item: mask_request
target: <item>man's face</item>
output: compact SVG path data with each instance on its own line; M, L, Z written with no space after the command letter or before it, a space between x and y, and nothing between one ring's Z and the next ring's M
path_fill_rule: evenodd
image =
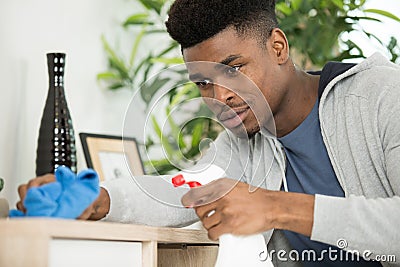
M282 98L280 77L282 77L280 67L274 57L274 49L269 47L269 41L263 46L254 38L239 37L234 29L228 28L215 36L193 47L182 50L189 73L189 78L196 83L204 100L220 121L233 132L240 137L252 136L260 130L272 118L272 114L278 109Z

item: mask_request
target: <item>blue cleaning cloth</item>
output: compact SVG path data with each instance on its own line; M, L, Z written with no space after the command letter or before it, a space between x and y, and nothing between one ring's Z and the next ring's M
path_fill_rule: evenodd
M100 191L98 174L93 169L88 169L81 172L76 176L68 167L59 167L55 173L56 181L39 187L33 187L28 190L24 202L24 207L27 209L25 214L18 210L10 210L9 217L31 216L50 217L74 219L80 216L83 212L98 196Z

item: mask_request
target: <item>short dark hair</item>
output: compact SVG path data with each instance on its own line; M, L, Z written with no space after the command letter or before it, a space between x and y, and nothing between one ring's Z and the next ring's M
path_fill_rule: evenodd
M172 5L168 13L169 17L166 23L167 30L171 37L179 43L183 49L194 46L214 36L229 27L234 27L239 35L244 35L251 34L257 38L263 43L267 40L274 28L278 27L275 11L275 0L176 0Z

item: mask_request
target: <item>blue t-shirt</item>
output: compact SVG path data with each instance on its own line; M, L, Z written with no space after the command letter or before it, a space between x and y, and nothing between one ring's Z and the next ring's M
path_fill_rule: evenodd
M319 117L318 115L319 97L312 110L305 120L294 130L287 135L278 139L284 148L287 159L286 177L289 191L294 192L304 193L312 195L318 194L341 197L344 197L344 192L338 181L332 166L321 134ZM310 238L300 234L289 231L283 231L292 247L297 251L300 256L304 253L305 259L310 258L310 261L303 261L303 266L381 266L380 262L368 262L359 257L359 260L351 261L352 257L346 254L342 249L322 243L310 240ZM325 86L338 72L331 68L336 66L331 64L322 71L320 81L320 94ZM317 260L313 261L313 254L309 257L307 251L311 250L315 251ZM336 262L333 257L329 257L329 252L336 250L338 253L332 252L330 255L336 256ZM352 66L345 65L346 70Z

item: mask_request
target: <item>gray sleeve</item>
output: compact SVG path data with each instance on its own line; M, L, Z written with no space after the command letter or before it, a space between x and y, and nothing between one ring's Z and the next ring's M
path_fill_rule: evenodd
M187 189L181 188L173 188L170 182L171 176L140 176L132 178L122 178L103 182L102 187L106 189L110 197L110 210L107 216L102 220L129 223L143 224L155 226L184 226L199 220L192 209L187 209L182 207L180 200ZM234 137L223 131L197 164L214 164L224 169L229 176L239 172L240 166L238 158L236 157L237 145Z
M311 239L337 246L340 240L344 240L347 244L345 248L349 250L357 250L361 253L370 251L375 255L395 255L396 259L400 259L400 248L399 244L400 236L400 232L397 225L400 219L400 197L368 199L362 196L351 196L347 198L334 197L321 195L316 195L314 210L314 225L312 231Z
M194 210L184 208L177 203L179 200L179 193L173 190L174 188L167 186L163 189L164 183L163 177L151 176L143 176L132 178L122 178L103 182L101 186L107 191L110 197L110 211L103 220L125 223L141 224L155 226L168 226L179 227L188 225L198 220ZM148 186L160 184L161 186L156 187L157 190L148 190ZM163 192L159 195L157 194Z
M374 117L377 123L377 129L382 147L376 149L382 149L382 160L386 170L386 177L391 189L387 191L388 197L368 199L362 196L351 196L343 198L316 195L314 214L314 224L311 239L334 245L341 239L345 239L350 250L358 250L359 252L370 251L374 254L383 255L395 255L398 263L400 260L400 233L399 229L400 215L400 113L400 106L398 102L400 98L400 92L399 71L386 69L384 73L392 72L385 80L379 80L381 93L378 98Z

